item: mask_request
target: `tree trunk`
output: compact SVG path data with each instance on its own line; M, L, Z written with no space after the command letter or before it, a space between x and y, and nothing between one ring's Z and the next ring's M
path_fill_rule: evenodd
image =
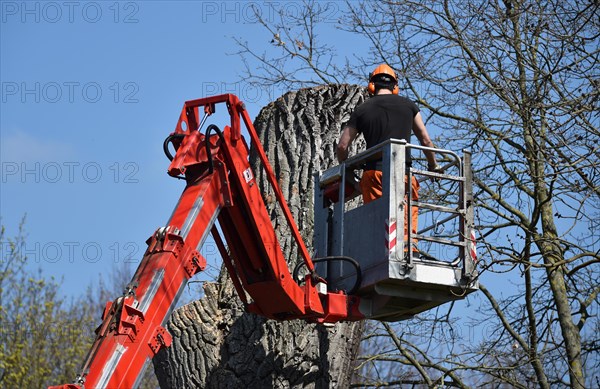
M279 322L262 318L245 312L228 276L222 272L219 282L205 285L205 297L180 308L174 312L167 326L173 337L173 346L161 351L154 359L154 366L161 388L194 388L199 387L228 388L281 387L286 388L307 387L316 388L349 387L355 359L363 327L361 323L339 323L331 328L299 321ZM255 126L279 181L280 186L309 249L312 245L313 217L313 173L327 168L335 163L335 146L342 124L349 119L350 112L365 98L364 88L346 85L330 85L290 92L262 109L255 121ZM291 266L297 259L297 249L284 225L283 217L267 187L264 172L259 168L257 158L253 155L251 162L280 240L281 246Z

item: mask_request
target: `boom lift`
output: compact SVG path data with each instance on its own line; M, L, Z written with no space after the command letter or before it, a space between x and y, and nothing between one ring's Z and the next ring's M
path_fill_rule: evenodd
M214 239L240 298L248 311L275 320L303 319L310 322L331 323L371 318L394 321L410 317L419 312L463 296L477 289L472 228L473 220L470 183L470 164L449 151L460 174L453 176L408 168L405 151L416 147L403 142L391 141L350 159L343 164L315 176L315 259L310 255L285 200L244 105L235 95L227 94L185 102L175 130L165 141L164 150L171 161L167 174L185 180L187 184L166 226L158 229L147 241L148 247L135 274L122 295L106 305L95 341L74 383L54 387L50 389L135 388L142 373L159 349L170 346L171 336L164 327L188 280L207 266L200 250L210 233ZM412 207L404 202L404 171L430 178L451 180L458 183L457 207L422 204L417 206L452 213L448 220L458 217L461 225L455 240L428 237L423 234L408 237L458 247L458 253L455 262L436 261L405 256L402 239L391 241L393 227ZM249 162L249 148L241 133L242 121L247 131L298 248L301 263L290 272ZM347 210L346 203L355 198L353 173L365 160L382 158L384 162L384 197L365 206ZM206 120L215 110L215 105L224 103L232 121L222 129L210 124L203 135L200 131ZM360 219L386 228L359 229L355 222ZM171 143L176 150L174 157L168 148ZM217 220L227 245L223 240L216 225Z

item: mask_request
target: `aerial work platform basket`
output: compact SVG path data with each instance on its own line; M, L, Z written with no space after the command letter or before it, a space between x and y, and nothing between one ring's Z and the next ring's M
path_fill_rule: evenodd
M440 172L431 172L422 167L424 159L413 158L428 148L410 144L402 140L389 140L315 176L314 246L317 272L328 280L328 289L345 290L360 297L360 311L368 318L389 321L402 320L450 301L461 299L478 288L476 264L471 163L471 154L466 150L462 158L450 150L433 149L442 168ZM382 197L367 204L362 203L357 177L367 162L382 161L383 182ZM419 200L410 197L410 182L414 176L420 184ZM412 214L418 209L419 229L411 227Z

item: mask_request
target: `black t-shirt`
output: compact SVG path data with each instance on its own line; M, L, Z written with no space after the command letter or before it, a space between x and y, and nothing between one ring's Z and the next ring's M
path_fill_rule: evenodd
M354 110L347 125L355 129L364 136L367 144L368 149L380 143L392 138L397 139L404 139L410 143L410 140L414 118L420 110L415 103L407 98L396 95L386 95L373 96ZM368 164L366 169L375 169L380 170L380 166L375 166L372 164Z

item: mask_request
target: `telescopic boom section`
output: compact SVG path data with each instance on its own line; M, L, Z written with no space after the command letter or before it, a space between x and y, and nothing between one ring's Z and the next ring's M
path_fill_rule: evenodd
M358 299L341 292L328 292L324 280L316 275L313 264L243 103L235 95L228 94L185 102L174 133L165 140L165 151L172 161L167 172L172 176L186 179L187 184L166 226L158 229L147 242L148 248L132 280L127 286L123 295L107 305L102 316L102 323L96 331L97 336L79 375L74 383L50 388L135 388L144 369L159 350L170 345L172 337L164 327L188 280L207 265L200 251L209 234L214 236L237 292L249 311L273 319L302 319L318 322L336 322L342 320L356 320L364 318L358 311ZM305 265L309 272L301 286L294 280L290 272L248 160L249 149L240 132L243 121L261 161L271 187L282 209ZM215 104L225 103L232 121L222 131L211 124L205 134L199 133L204 120L215 111ZM215 225L217 219L227 243L226 247ZM171 142L178 152L171 157L168 147ZM200 108L204 108L204 119L200 119Z

